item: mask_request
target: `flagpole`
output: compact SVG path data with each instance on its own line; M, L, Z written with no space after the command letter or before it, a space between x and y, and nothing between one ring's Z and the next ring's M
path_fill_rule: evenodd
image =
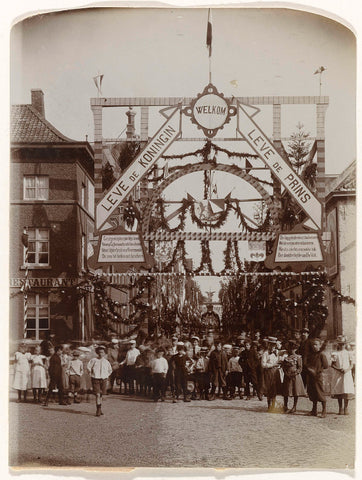
M212 81L211 68L211 56L209 56L209 82L211 85Z

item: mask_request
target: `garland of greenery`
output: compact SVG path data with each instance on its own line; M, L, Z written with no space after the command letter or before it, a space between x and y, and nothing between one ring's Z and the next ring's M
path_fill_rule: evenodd
M178 241L174 250L173 255L171 260L166 266L164 270L165 272L169 272L172 271L172 267L176 265L179 255L186 272L190 272L190 270L187 264L186 257L185 241L183 240L178 240Z
M195 150L195 151L182 154L168 155L163 155L162 158L167 159L178 159L180 160L187 157L192 156L196 156L201 155L204 161L210 162L209 158L212 148L216 152L221 152L226 154L229 158L233 157L242 158L258 158L259 156L255 154L236 152L230 151L215 144L207 140L203 148Z
M212 265L211 257L210 252L209 241L207 240L202 240L201 243L201 260L200 265L198 268L195 272L196 275L203 271L205 267L207 267L207 271L212 275L214 275L214 271Z
M237 218L240 220L240 224L243 228L244 229L250 232L263 232L267 231L270 226L270 211L268 210L265 218L263 222L263 224L258 227L255 228L248 225L242 212L237 202L236 204L232 206L233 209L236 213Z

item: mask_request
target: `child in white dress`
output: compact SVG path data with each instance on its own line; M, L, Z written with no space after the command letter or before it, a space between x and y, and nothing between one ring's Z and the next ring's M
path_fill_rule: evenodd
M47 388L46 371L45 360L45 356L40 354L41 350L40 345L36 345L34 350L34 354L30 357L31 369L31 385L33 392L34 402L41 402L41 398L43 391Z
M23 391L24 401L25 403L27 399L27 389L29 388L30 378L30 367L29 362L31 355L27 350L26 345L20 343L18 350L15 354L15 368L13 386L14 389L18 390L18 398L17 402L21 402L21 394Z
M333 375L331 383L331 394L332 398L337 398L339 407L339 415L343 414L348 415L348 403L350 399L354 398L355 389L352 374L352 361L348 351L346 349L346 340L344 336L341 335L337 337L337 351L332 353L332 361L331 365L333 369ZM342 409L342 403L344 399L344 409Z

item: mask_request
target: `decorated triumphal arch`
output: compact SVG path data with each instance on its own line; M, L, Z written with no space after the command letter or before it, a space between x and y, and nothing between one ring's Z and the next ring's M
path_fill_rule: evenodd
M329 97L226 97L211 83L193 98L91 98L91 107L94 118L96 221L97 244L91 263L100 276L110 285L120 285L133 291L132 301L143 298L140 309L158 318L157 326L168 323L165 306L177 305L171 314L181 317L186 304L194 316L201 315L201 292L189 280L196 276L217 276L227 280L221 289L221 297L227 281L241 291L239 301L245 306L250 295L260 291L260 302L277 304L282 299L275 293L282 288L293 291L293 307L288 310L291 326L301 326L308 322L308 316L298 315L295 307L303 296L302 287L298 299L294 296L306 278L318 287L324 259L322 240L324 221L323 202L324 192L325 148L324 122ZM109 142L103 138L102 115L104 108L129 107L140 111L140 135L126 138L123 142L140 142L141 149L106 192L102 188L102 167ZM312 140L302 173L294 170L289 159L281 129L282 109L291 106L315 106L316 136ZM271 138L266 135L259 125L258 114L264 106L272 107ZM224 242L224 249L218 250L225 264L216 271L212 265L210 245L214 241ZM252 329L256 326L247 319L254 314L243 308L235 321ZM193 250L199 248L198 266L187 256L185 242L194 242ZM150 116L158 125L157 133L149 132ZM262 327L269 328L272 320L263 318ZM189 147L194 141L202 145L196 151ZM174 150L175 145L188 146L180 153ZM186 185L182 194L176 187L181 181ZM246 242L247 250L240 254L240 242ZM233 150L227 148L228 142L232 142ZM128 315L134 319L135 308ZM220 136L227 130L233 134ZM186 190L192 184L193 192ZM193 132L186 137L184 131Z

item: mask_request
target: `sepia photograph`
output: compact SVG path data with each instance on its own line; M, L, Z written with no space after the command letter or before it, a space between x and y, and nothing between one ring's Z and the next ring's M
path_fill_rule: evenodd
M356 306L356 118L357 64L355 32L342 21L315 11L290 7L220 6L185 7L164 5L156 7L92 7L27 14L13 23L10 34L10 95L9 298L8 463L11 471L28 471L65 467L81 469L174 468L333 470L353 474L355 468L357 319Z

